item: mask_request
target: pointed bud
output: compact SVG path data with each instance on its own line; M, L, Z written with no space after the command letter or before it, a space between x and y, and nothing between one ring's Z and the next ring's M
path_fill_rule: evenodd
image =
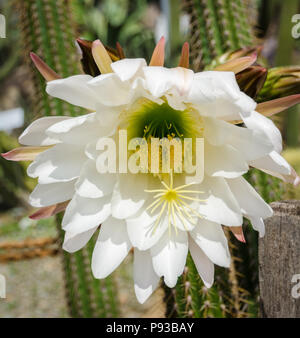
M237 82L241 90L246 94L252 98L255 99L258 94L264 85L265 81L266 81L267 75L268 72L266 68L259 66L252 66L237 74L236 77Z
M119 42L116 43L116 48L119 59L123 59L125 58L125 54L124 51Z
M60 76L47 65L39 56L32 52L30 54L31 59L40 73L48 82L51 81L55 80L60 79Z
M251 56L255 54L258 56L260 56L262 50L262 46L257 46L255 47L244 47L239 49L235 51L229 51L214 59L211 64L205 67L205 70L213 70L218 66L223 64L231 60L234 60L249 56Z
M219 65L214 68L215 71L231 71L235 73L236 74L246 69L255 63L257 59L257 55L258 54L254 53L250 56L246 56L239 58L227 61L226 63Z
M45 146L41 147L22 147L16 148L6 153L1 154L1 156L7 160L14 161L33 161L36 157L38 155L42 152L52 147L53 146Z
M81 51L81 56L82 54L81 60L82 68L85 74L91 75L91 76L95 77L101 74L100 73L100 72L92 54L92 41L82 40L83 39L78 39L76 40Z
M244 47L232 52L229 52L228 55L228 60L231 60L239 58L246 56L250 56L253 54L257 54L258 56L261 54L263 47L262 45L258 45L260 46L250 47Z
M258 99L260 102L287 96L296 94L300 93L300 66L290 66L286 67L280 67L269 69L268 76L264 86L259 94Z
M179 63L179 67L181 67L189 69L189 43L187 42L186 41L183 45L182 49L181 56Z
M30 219L37 220L48 218L57 214L65 210L67 207L70 201L65 201L67 202L60 203L53 205L45 207L39 209L33 214L29 216Z
M273 100L257 104L256 111L257 111L262 114L269 117L287 109L299 103L300 103L300 94L296 94L298 95L293 95Z
M166 38L162 37L157 44L153 52L151 60L149 64L149 66L162 66L164 65L165 49L165 39Z
M113 72L111 66L112 60L104 46L101 42L100 40L97 40L92 43L92 54L95 61L101 73L102 74L111 73Z
M246 243L246 241L243 231L242 226L238 227L230 227L230 230L237 239L241 242Z

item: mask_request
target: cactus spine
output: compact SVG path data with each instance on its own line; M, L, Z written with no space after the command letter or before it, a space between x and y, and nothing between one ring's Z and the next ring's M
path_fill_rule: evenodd
M258 241L257 234L250 227L249 222L245 221L245 234L247 245L238 243L230 233L226 231L232 258L231 267L227 269L216 267L215 280L214 286L210 289L205 288L195 268L192 258L188 257L184 273L173 290L165 287L165 301L167 305L166 317L238 317L255 316L257 311L258 281L257 248ZM253 41L252 27L249 23L248 13L249 5L248 1L240 0L185 0L183 9L190 15L190 35L192 67L195 71L199 71L212 62L215 57L221 55L228 50L232 50L251 45ZM270 202L280 197L282 189L278 181L257 170L252 170L245 177L251 182L266 201ZM252 13L256 13L250 8Z
M74 41L76 36L70 15L70 1L40 0L26 0L17 2L19 13L23 47L25 60L30 66L33 86L32 105L33 115L29 116L28 121L41 116L52 115L65 115L76 116L84 111L60 100L49 97L45 90L45 81L39 73L35 70L30 62L29 53L33 51L43 58L46 63L64 77L80 73L79 62L76 57L76 53ZM95 235L85 248L74 254L63 253L63 262L65 273L66 293L71 317L116 317L118 313L117 295L114 277L109 277L102 281L94 279L91 272L91 257L95 239ZM63 232L60 227L61 215L57 219L59 236L62 242Z

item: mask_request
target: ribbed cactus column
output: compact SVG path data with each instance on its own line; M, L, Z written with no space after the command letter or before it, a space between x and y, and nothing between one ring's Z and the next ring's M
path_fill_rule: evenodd
M190 36L191 50L191 58L193 69L198 71L207 65L211 63L214 58L228 50L233 50L252 44L252 30L249 24L249 17L247 11L248 8L247 1L241 0L185 0L183 8L190 16L190 24L191 32Z
M31 73L33 86L32 101L32 115L28 116L29 121L41 116L52 115L66 115L75 116L85 111L56 99L49 97L45 90L45 81L30 62L29 52L33 51L41 57L52 68L61 76L66 77L81 72L74 42L76 37L72 22L69 1L41 0L25 0L17 2L20 19L20 24L25 61L31 66ZM63 262L65 273L66 292L71 317L118 317L117 290L113 276L102 281L94 279L91 270L91 256L96 237L94 236L85 248L74 254L63 252ZM60 227L61 217L59 215L57 223L61 240L63 240L63 232Z
M173 290L165 287L165 301L167 305L166 317L235 317L254 316L257 310L258 282L257 247L257 233L252 230L249 223L245 222L245 230L246 244L240 243L226 230L232 259L230 269L216 268L214 287L208 290L203 284L199 277L194 264L189 255L184 273ZM212 62L214 58L229 50L235 50L241 47L248 46L253 43L253 38L249 15L253 10L247 0L184 0L184 11L190 15L190 29L191 59L193 70L199 71ZM279 198L282 188L278 181L257 170L253 170L245 177L251 182L266 201L270 202Z

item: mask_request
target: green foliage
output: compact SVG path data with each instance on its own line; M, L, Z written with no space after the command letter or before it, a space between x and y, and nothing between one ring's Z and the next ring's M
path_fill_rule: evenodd
M4 210L15 207L15 206L20 204L19 194L21 190L26 188L24 181L26 173L25 172L25 166L21 164L9 162L0 156L0 210ZM14 148L18 146L18 145L15 139L4 132L0 132L0 153L5 153Z
M74 29L70 14L69 1L41 0L26 0L17 3L20 16L20 22L25 59L29 62L29 52L33 51L43 58L46 63L64 77L80 73L79 64L74 43L75 37ZM115 317L118 313L118 305L116 300L119 295L112 276L103 281L94 279L91 270L91 254L96 238L92 238L87 247L74 254L63 252L63 262L65 271L66 291L70 312L73 317ZM76 116L83 111L57 99L50 98L45 91L45 81L31 65L32 69L31 74L35 90L32 99L32 106L34 117L52 115L67 115ZM61 228L61 214L57 219L57 225L61 241L63 241L63 232ZM30 121L32 116L28 117Z
M100 39L105 44L109 46L115 46L117 40L121 45L126 46L126 57L149 57L154 49L155 44L153 32L146 24L146 20L147 0L104 0L100 1L94 0L73 0L72 7L74 13L74 17L79 26L79 30L82 38L90 40Z

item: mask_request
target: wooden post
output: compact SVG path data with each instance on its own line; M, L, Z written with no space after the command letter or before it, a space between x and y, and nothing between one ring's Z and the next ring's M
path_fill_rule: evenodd
M265 237L259 240L259 276L261 304L261 317L279 318L290 317L300 318L300 201L285 201L281 202L276 202L271 204L274 211L274 215L265 221L266 229Z

